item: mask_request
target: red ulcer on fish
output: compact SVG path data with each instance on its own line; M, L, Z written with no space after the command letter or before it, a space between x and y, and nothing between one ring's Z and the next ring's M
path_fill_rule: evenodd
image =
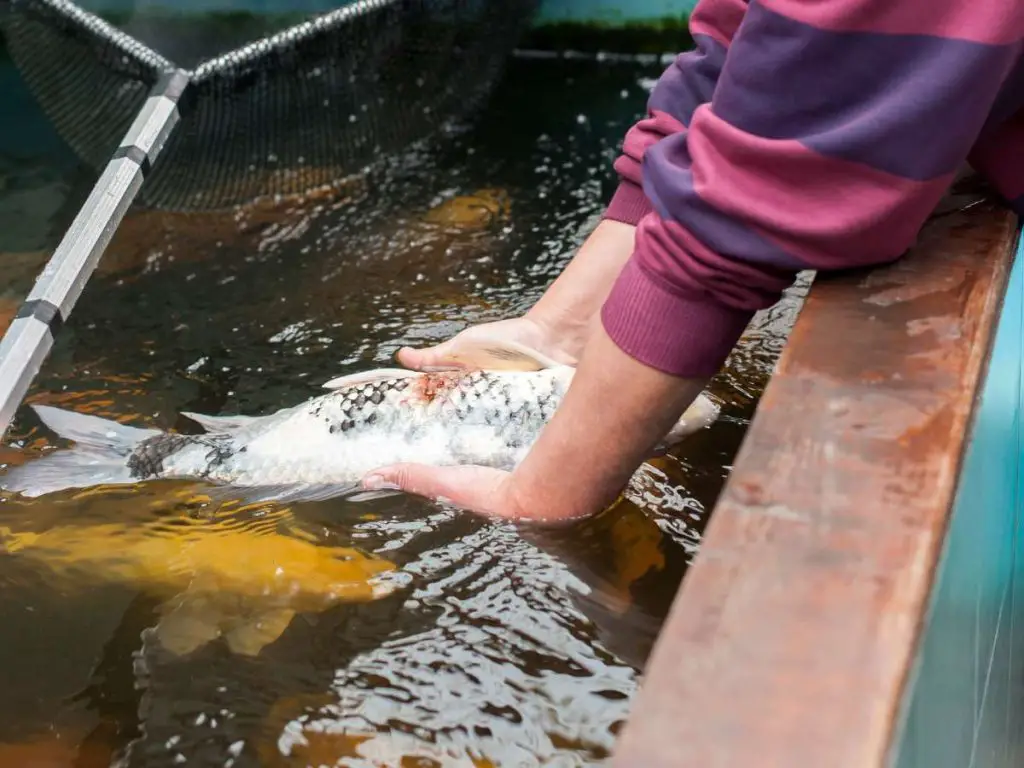
M459 384L468 375L463 372L442 372L438 373L427 373L414 380L413 384L409 391L409 399L417 401L428 405L438 398L446 398Z

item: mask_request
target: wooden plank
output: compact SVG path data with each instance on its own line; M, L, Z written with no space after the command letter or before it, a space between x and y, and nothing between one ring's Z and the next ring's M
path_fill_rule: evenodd
M970 423L1013 258L1016 219L989 201L932 219L922 232L917 246L894 266L817 278L765 393L711 521L695 564L685 579L650 660L645 683L620 740L613 765L622 767L723 766L863 768L886 765L944 539Z

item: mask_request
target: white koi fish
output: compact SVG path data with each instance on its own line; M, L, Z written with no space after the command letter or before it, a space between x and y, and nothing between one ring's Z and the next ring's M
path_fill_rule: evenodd
M187 435L134 427L47 406L32 406L43 422L53 431L77 445L12 469L0 480L1 488L30 498L71 488L131 484L156 479L198 480L217 486L210 496L250 501L313 501L343 496L358 499L391 494L395 491L359 492L360 479L374 468L404 461L438 466L470 464L512 469L523 459L563 399L575 370L516 343L482 341L464 344L458 353L459 370L427 373L401 369L382 369L344 376L323 385L331 392L265 416L212 416L184 413L207 431L201 435ZM702 393L662 440L667 446L713 422L718 408Z

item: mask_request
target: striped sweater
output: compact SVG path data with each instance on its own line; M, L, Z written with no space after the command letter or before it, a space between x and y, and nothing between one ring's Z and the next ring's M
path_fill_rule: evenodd
M661 76L649 99L647 114L627 134L615 168L621 181L604 216L637 225L634 251L602 309L603 326L621 350L649 366L683 377L712 376L721 366L755 311L773 305L802 269L827 270L886 263L905 252L965 161L988 178L1020 215L1024 209L1024 2L1005 0L699 0L689 25L697 47L679 56Z

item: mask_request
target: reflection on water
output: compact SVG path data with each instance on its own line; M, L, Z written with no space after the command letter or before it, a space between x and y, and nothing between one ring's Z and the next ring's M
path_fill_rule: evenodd
M81 491L52 499L0 502L6 552L0 561L0 764L117 765L592 766L606 758L628 711L653 640L691 559L802 292L799 287L783 305L759 318L711 390L724 407L721 421L639 472L624 499L595 519L558 531L517 530L404 496L357 505L339 500L283 507L213 508L182 485L156 483L134 489ZM306 399L329 377L386 364L399 346L441 340L472 323L519 314L535 301L594 223L612 189L611 161L658 68L518 60L480 123L436 149L411 151L347 184L300 199L265 200L238 211L180 215L132 212L119 231L28 398L147 427L192 429L179 412L263 413ZM13 312L54 242L52 224L13 217L27 229L17 250L4 246L0 323ZM0 464L52 449L51 437L24 408L0 453ZM350 585L345 599L324 599L338 583ZM65 207L80 188L68 180Z

